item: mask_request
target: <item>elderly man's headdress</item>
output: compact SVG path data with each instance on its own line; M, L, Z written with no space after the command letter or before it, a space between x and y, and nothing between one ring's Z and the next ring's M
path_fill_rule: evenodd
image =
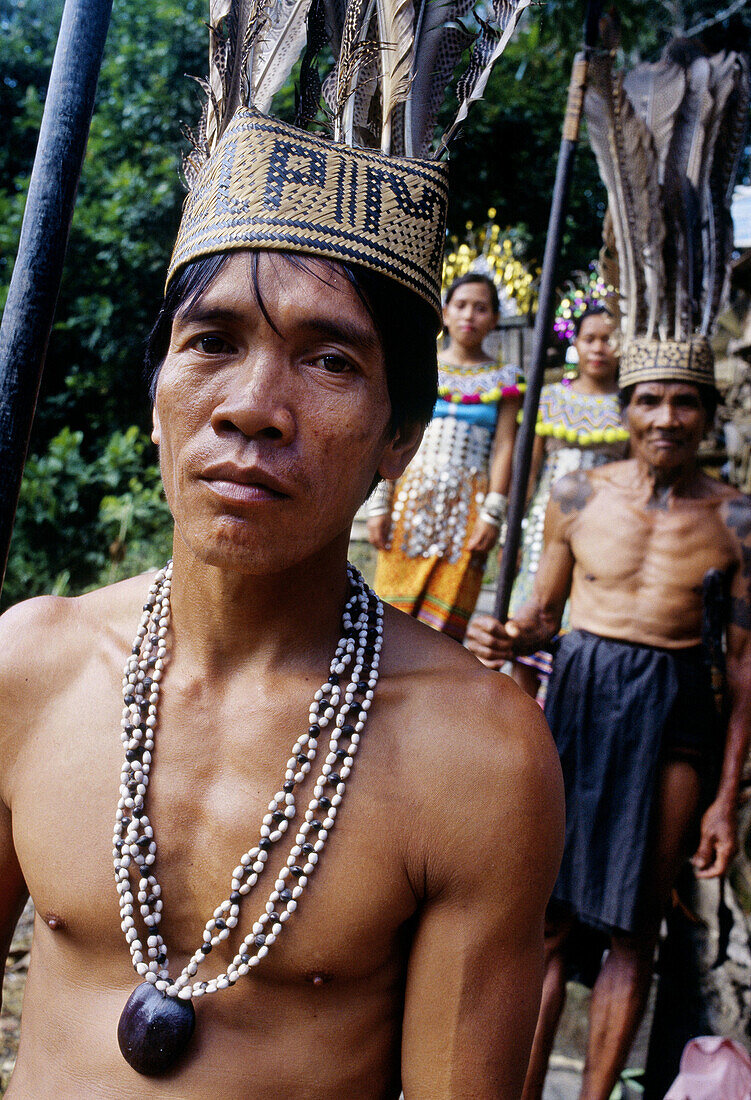
M622 345L620 387L643 381L682 380L714 385L714 360L708 337L727 296L733 239L730 202L744 143L749 103L749 70L746 58L728 50L708 57L685 40L674 40L657 64L641 64L625 75L612 70L612 54L599 54L591 64L585 107L590 139L610 201L604 227L603 276L620 290Z
M440 286L447 200L447 172L441 156L472 101L481 98L492 68L508 42L520 13L532 0L491 0L475 34L461 22L472 14L472 0L210 0L210 75L204 85L209 99L184 168L189 190L167 281L186 263L211 253L244 248L294 251L366 266L406 285L440 311ZM266 113L302 52L294 126L271 118ZM459 59L469 46L469 62L456 87L459 108L453 122L434 147L433 138L437 115ZM334 58L328 74L321 83L318 61L330 51ZM307 128L321 122L321 92L329 134L311 133Z

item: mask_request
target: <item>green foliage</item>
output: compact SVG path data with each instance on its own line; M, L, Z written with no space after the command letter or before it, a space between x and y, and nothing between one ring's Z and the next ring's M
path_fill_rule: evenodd
M41 593L72 594L162 564L170 555L172 526L150 440L134 426L111 435L96 458L89 460L84 456L84 433L65 428L53 438L43 457L32 456L26 464L3 594L3 607Z

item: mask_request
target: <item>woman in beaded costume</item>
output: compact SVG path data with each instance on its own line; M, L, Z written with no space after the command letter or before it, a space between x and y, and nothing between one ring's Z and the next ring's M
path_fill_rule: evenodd
M439 398L418 453L398 483L380 483L369 504L368 533L371 542L379 551L374 587L384 600L461 642L479 594L487 555L496 541L505 513L516 424L522 391L519 370L488 360L482 342L497 325L499 312L498 293L491 278L471 271L455 280L449 289L444 308L444 329L451 343L439 358Z
M561 477L578 469L586 469L625 457L628 447L628 433L622 423L617 393L618 362L613 343L615 324L609 311L600 304L586 309L576 320L574 345L578 355L578 376L573 380L544 385L541 394L530 480L533 491L525 519L520 570L513 588L510 615L530 598L542 552L545 513L553 484ZM550 674L552 659L550 653L541 651L531 656L517 659L513 677L531 695L537 695L541 680ZM568 613L566 609L562 629L568 629Z

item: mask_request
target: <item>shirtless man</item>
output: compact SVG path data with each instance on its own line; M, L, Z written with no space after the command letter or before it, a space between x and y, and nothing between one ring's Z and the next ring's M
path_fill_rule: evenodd
M543 964L543 913L557 870L562 829L562 792L555 750L538 709L508 679L490 674L469 654L418 622L385 607L380 679L331 840L278 944L237 986L196 998L196 1031L183 1059L158 1079L138 1075L118 1049L118 1019L139 978L134 975L118 914L111 841L121 765L122 674L153 578L142 576L75 599L44 597L16 606L2 618L0 770L0 937L3 959L25 899L32 895L36 915L19 1053L7 1100L98 1097L194 1097L397 1098L402 1086L408 1100L519 1097L537 1016ZM205 922L225 896L237 861L257 840L269 798L280 786L293 742L308 730L312 694L327 677L347 593L346 558L351 520L376 477L398 478L419 443L423 425L403 398L397 406L377 311L335 263L236 250L197 295L183 294L166 326L168 343L156 384L153 431L175 527L168 653L146 804L157 847L163 933L173 982L201 939ZM226 972L275 882L240 903L237 931L214 947L195 980ZM302 808L315 795L310 775L296 792ZM270 860L281 867L290 847L283 844Z
M679 868L696 841L695 829L700 816L700 839L692 861L699 877L723 875L736 848L736 802L751 726L751 505L746 497L702 473L695 462L699 443L714 413L716 398L711 387L670 380L641 382L622 393L633 458L564 477L555 486L546 516L545 548L532 599L504 626L490 616L478 616L471 625L467 644L491 667L541 648L554 637L570 590L572 632L562 638L555 659L546 712L563 764L567 811L566 850L548 917L543 1001L524 1098L539 1098L565 994L566 949L576 919L610 931L610 949L594 987L590 1016L590 1033L581 1098L607 1100L622 1068L644 1009L661 915ZM710 568L725 571L732 587L727 659L731 709L724 749L713 722L710 692L700 653L703 578ZM716 785L707 799L706 784L713 772Z

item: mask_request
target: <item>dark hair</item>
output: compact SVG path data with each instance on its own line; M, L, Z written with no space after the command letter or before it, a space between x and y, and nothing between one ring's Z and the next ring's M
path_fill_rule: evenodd
M328 270L343 273L352 285L371 316L381 341L385 363L387 387L391 405L389 428L392 434L417 422L428 423L437 398L437 365L436 344L439 322L434 310L418 295L387 277L359 266L288 253L278 253L293 266L322 278L318 265ZM147 341L145 356L145 373L150 395L153 403L160 369L168 351L174 318L180 310L191 308L207 290L224 266L230 253L223 252L197 260L185 266L170 283L161 308ZM259 251L250 250L252 255L251 290L267 322L277 331L260 292L257 265Z
M689 383L697 389L700 401L707 417L707 427L711 426L714 420L719 401L719 394L714 386L704 383ZM636 386L640 383L635 383L620 389L618 395L621 411L625 412L631 402ZM653 381L671 381L670 379L658 380ZM684 381L677 378L675 381Z
M497 314L499 311L500 305L498 293L496 285L490 277L482 273L469 271L455 279L451 284L446 294L444 305L448 305L453 295L458 288L464 285L471 284L483 284L488 287L492 311Z
M612 313L605 305L599 304L592 304L587 306L583 312L573 320L574 338L578 338L583 322L590 317L607 316L612 322L614 319Z

